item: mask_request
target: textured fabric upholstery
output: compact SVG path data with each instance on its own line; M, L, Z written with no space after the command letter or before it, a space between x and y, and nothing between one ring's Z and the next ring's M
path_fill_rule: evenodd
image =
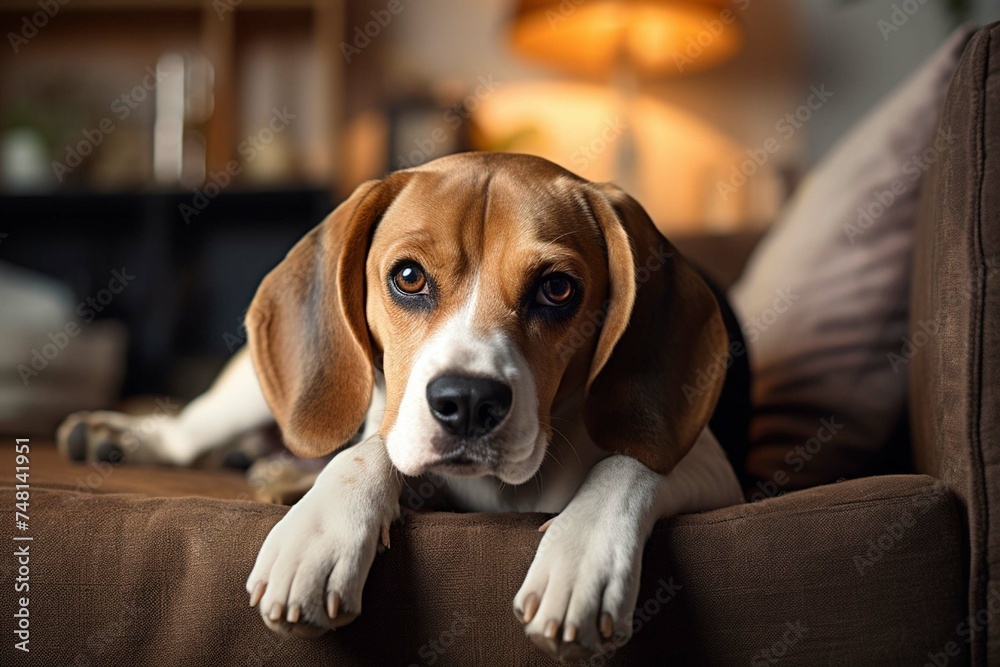
M31 595L31 653L15 654L9 633L0 648L0 664L47 665L553 665L526 637L510 606L537 546L543 514L408 513L393 530L391 549L377 557L365 589L362 616L351 625L314 641L275 636L248 605L244 582L266 533L288 508L255 503L203 498L158 498L109 492L122 468L96 493L35 489L32 497ZM961 523L957 503L948 491L925 476L892 476L853 481L659 523L647 549L633 641L596 664L687 665L771 664L767 659L781 656L781 664L918 664L951 641L965 605ZM0 487L1 520L13 524L13 491ZM14 595L0 596L0 615L9 620L14 612Z
M1000 605L990 603L1000 596L1000 356L1000 74L1000 23L980 30L967 47L948 94L941 121L942 130L954 135L949 147L935 163L921 207L911 299L912 313L909 337L913 342L910 393L914 453L918 470L939 477L953 488L963 503L970 533L970 580L968 613L988 620L981 632L975 622L971 645L977 664L1000 664Z

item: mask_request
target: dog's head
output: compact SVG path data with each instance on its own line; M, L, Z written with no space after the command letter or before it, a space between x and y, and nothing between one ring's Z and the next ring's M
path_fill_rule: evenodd
M523 483L538 471L551 436L550 413L555 402L582 389L586 426L595 444L631 456L665 474L684 456L708 421L721 388L722 377L711 372L717 355L726 355L727 338L716 301L707 286L658 232L639 203L614 186L590 183L538 157L483 153L451 156L365 184L297 245L260 286L247 317L251 354L263 391L290 448L301 456L322 456L345 444L358 429L369 405L376 369L385 375L386 403L380 429L395 467L410 476L430 471L461 475L493 475L508 483Z

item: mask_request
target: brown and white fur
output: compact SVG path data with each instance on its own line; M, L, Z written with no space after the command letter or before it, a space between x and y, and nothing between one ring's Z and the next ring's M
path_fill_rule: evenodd
M364 184L294 248L260 286L248 314L249 352L237 354L210 390L150 433L141 433L137 459L182 465L244 431L276 420L291 451L306 458L328 454L348 442L364 422L363 440L333 458L303 498L272 529L247 580L247 590L269 628L309 636L347 624L361 612L362 589L380 541L387 543L406 477L433 477L457 510L554 513L512 608L531 640L561 659L591 656L610 636L629 637L644 545L657 519L740 503L742 493L724 452L707 426L721 387L721 376L706 388L696 378L726 351L727 339L716 301L703 281L662 237L639 204L615 186L590 183L542 159L520 155L479 153L450 156ZM492 381L471 391L459 380L450 387L467 408L493 390L492 417L464 431L430 409L429 384L442 377ZM88 429L126 429L130 418L110 413L94 413L68 421L62 432L83 421ZM573 300L555 305L548 297L553 287ZM405 267L414 284L397 281ZM685 397L684 386L701 388Z

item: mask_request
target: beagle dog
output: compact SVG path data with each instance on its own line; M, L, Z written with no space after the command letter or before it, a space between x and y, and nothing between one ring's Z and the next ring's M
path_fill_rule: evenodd
M150 429L129 428L132 418L104 412L69 419L59 439L68 448L85 431L129 434L129 460L184 464L242 432L276 420L289 450L302 457L326 456L352 440L363 424L361 441L333 457L298 503L272 528L245 583L251 600L272 630L309 637L349 623L361 613L362 589L380 542L386 547L408 478L430 478L455 510L552 513L532 564L512 603L514 613L536 645L559 659L583 659L631 636L644 545L657 519L743 502L740 486L721 446L707 426L722 387L723 374L711 372L728 353L729 342L718 303L705 282L660 234L640 204L614 185L591 183L541 158L513 154L470 153L451 156L364 183L324 221L303 238L261 283L247 315L249 351L237 354L210 390L173 418L161 419Z

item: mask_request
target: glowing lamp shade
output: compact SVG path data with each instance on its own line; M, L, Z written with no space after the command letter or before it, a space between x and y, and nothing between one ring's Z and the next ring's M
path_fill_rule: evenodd
M744 197L752 194L747 187L723 203L717 192L717 181L728 176L731 165L745 157L743 146L694 114L650 96L640 95L631 106L629 116L623 115L619 97L606 86L587 83L528 82L507 84L486 99L473 116L479 135L476 148L534 154L550 160L589 180L621 182L618 171L619 154L628 130L641 139L634 144L635 179L626 189L638 199L665 233L691 233L703 231L706 224L718 229L735 229L734 220L746 219Z
M626 65L646 76L679 74L715 66L734 56L743 45L744 38L738 15L730 0L587 0L583 2L568 0L520 0L511 23L511 39L513 47L521 55L581 74L610 76L618 66Z

